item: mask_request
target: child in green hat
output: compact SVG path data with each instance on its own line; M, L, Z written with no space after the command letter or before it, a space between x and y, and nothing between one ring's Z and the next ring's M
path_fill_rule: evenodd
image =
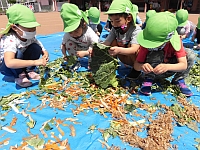
M197 46L196 44L193 48L197 50L200 50L200 15L198 18L198 23L195 31L192 38L192 40L193 42L196 37L197 39Z
M174 75L172 83L179 87L181 92L187 96L191 96L192 94L191 90L185 84L184 80L188 75L190 70L194 63L196 56L192 50L183 47L182 41L176 31L178 24L175 15L169 12L160 12L149 18L146 27L143 31L138 34L137 39L141 46L135 62L134 67L136 70L144 72L144 81L141 87L140 92L146 95L151 95L151 87L153 83L156 79L163 79L168 77Z
M138 14L139 14L138 7L137 5L133 4L133 10L136 14L136 24L141 27L142 27L143 22L142 21Z
M7 76L14 76L16 84L22 87L27 87L32 85L32 82L28 78L35 80L40 80L40 75L34 72L35 66L41 65L45 66L48 61L48 53L45 49L42 43L35 38L36 32L36 27L41 24L37 23L34 14L30 9L23 5L15 4L9 8L6 12L8 19L8 23L5 30L1 31L2 36L0 42L0 49L1 53L0 64L0 72ZM41 54L44 56L40 59Z
M97 43L99 41L99 37L95 33L87 24L88 24L88 19L85 13L80 10L75 4L66 3L62 5L61 10L61 17L63 21L64 27L64 31L65 33L63 38L61 48L62 46L62 52L65 60L67 61L67 53L72 56L76 56L80 58L84 57L85 56L90 56L90 55L92 51L92 45L93 43Z
M113 27L109 33L109 34L104 42L104 44L111 47L109 51L110 55L119 58L121 62L132 67L134 66L135 58L140 46L139 45L136 39L137 33L141 32L141 28L138 26L136 26L134 21L136 17L136 13L133 10L133 6L131 1L129 0L123 0L125 1L119 0L114 0L111 4L109 10L105 13L108 14ZM138 78L141 73L140 71L136 71L133 67L131 71L126 77L127 79L134 80Z
M177 31L181 38L182 39L188 38L189 37L193 34L196 27L192 22L188 20L188 11L184 9L181 9L177 11L176 14L176 18L178 22L178 24Z
M146 26L146 24L149 18L157 13L156 12L155 10L148 10L147 14L146 12L146 17L145 21L142 26L142 28L143 30Z
M90 9L85 11L87 12L86 13L89 21L89 25L94 31L99 37L102 31L102 25L100 23L100 12L97 7L90 7Z

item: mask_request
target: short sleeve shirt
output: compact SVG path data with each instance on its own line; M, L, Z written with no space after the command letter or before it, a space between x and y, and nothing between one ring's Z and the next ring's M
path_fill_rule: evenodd
M184 57L186 56L186 52L181 41L181 49L178 51L176 51L173 47L169 41L165 46L163 50L164 50L164 56L165 54L164 60L166 60L166 63L168 59L173 57L176 56L178 58ZM136 60L140 63L144 63L147 56L149 52L148 48L145 48L141 46L138 54Z
M0 51L1 55L0 57L1 61L3 59L3 55L4 53L9 51L10 52L16 53L18 50L22 52L23 53L27 48L27 47L33 43L37 43L42 49L44 51L45 49L42 43L34 37L35 38L29 39L28 38L25 42L20 40L15 34L15 33L10 32L12 33L8 33L7 35L3 35L0 40Z
M113 27L110 32L105 41L107 41L111 43L112 43L112 41L116 39L118 44L118 46L123 47L124 47L129 44L138 44L137 40L136 38L138 34L141 30L142 29L138 26L130 26L127 32L123 34L121 34L117 32L116 31Z
M80 50L88 50L90 46L91 48L93 43L97 43L99 42L99 38L97 34L93 31L91 27L88 26L86 31L80 38L76 39L72 37L71 37L69 33L65 33L62 41L62 44L66 44L69 41L73 41L76 45L77 43L77 49Z

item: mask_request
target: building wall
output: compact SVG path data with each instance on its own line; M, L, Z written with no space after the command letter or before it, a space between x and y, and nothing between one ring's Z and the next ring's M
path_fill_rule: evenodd
M112 1L113 0L70 0L70 2L71 3L78 5L80 9L85 10L85 2L87 2L91 1L92 5L98 7L98 2L100 1L101 3L101 8L103 8L105 3L106 2L107 2L111 3ZM176 1L174 0L157 0L160 1L161 8L159 9L162 11L171 9L169 7L170 1ZM145 4L144 0L131 0L134 4L138 5L140 13L141 12L143 12L145 8ZM191 9L191 12L198 12L199 14L200 10L198 10L200 6L200 0L199 1L198 3L198 0L193 0L193 5ZM63 1L69 1L69 0L60 0ZM180 2L182 0L179 0L179 4ZM106 11L104 10L102 9L102 11ZM176 11L176 9L173 10Z

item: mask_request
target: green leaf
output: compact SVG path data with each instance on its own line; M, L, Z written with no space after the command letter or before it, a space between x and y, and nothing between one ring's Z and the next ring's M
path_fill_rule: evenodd
M27 125L30 127L28 128L34 128L34 127L36 123L36 121L32 120L28 122L27 121Z
M37 148L44 145L45 141L44 140L40 138L34 138L36 137L32 138L26 141L29 145L35 147L33 148Z
M104 140L107 142L110 136L109 132L105 131L104 130L102 137L103 135Z
M114 58L109 55L108 50L111 48L109 47L99 43L95 43L93 46L93 53L90 65L94 80L96 84L100 86L100 87L104 89L108 87L109 86L116 87L118 86L118 82L116 78L116 70L118 67L118 60Z
M46 131L54 129L47 123L46 124L44 127L44 128Z

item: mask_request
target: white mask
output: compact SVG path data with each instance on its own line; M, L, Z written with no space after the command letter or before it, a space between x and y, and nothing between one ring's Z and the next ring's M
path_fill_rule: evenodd
M36 33L36 31L32 32L23 31L23 30L16 26L19 30L21 30L23 34L21 35L20 36L18 32L18 34L21 38L26 39L31 39L35 37Z

